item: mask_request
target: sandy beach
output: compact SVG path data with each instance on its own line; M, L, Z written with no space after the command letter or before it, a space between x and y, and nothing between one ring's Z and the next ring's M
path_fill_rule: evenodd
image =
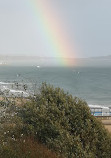
M111 119L107 120L102 120L102 122L107 130L111 133Z
M106 129L111 133L111 116L106 117L104 116L100 117L96 117L100 120L101 120L101 121Z

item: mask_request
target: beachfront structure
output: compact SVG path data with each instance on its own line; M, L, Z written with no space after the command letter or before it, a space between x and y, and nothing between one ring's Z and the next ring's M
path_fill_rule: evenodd
M92 115L97 116L102 116L102 108L100 107L90 107L91 113Z
M111 117L111 107L109 107L109 113Z
M101 107L95 106L91 106L90 109L92 115L97 116L111 116L111 107Z

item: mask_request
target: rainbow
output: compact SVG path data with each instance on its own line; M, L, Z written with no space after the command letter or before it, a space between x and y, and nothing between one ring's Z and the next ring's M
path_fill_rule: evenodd
M67 33L63 31L64 25L62 24L60 19L56 18L56 14L53 13L55 12L51 10L53 9L48 2L49 1L43 0L29 0L29 2L34 13L34 15L38 22L40 26L41 31L44 36L44 38L48 43L52 53L53 53L53 56L56 57L60 65L61 64L63 66L73 66L74 64L74 59L72 60L70 60L70 58L74 57L74 53L75 53L74 49L74 45L73 48L70 44L70 40L67 39L69 39ZM50 55L51 57L51 54Z

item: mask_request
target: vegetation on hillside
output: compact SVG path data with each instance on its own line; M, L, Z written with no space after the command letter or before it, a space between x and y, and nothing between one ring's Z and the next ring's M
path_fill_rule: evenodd
M43 154L41 157L47 158L49 156L51 158L51 156L68 158L111 158L111 135L106 131L101 122L98 121L95 117L90 114L90 110L86 102L78 98L74 98L59 88L55 88L52 86L45 83L41 87L39 93L32 97L27 102L23 103L23 105L18 107L14 101L13 102L8 100L7 105L5 100L1 102L1 107L5 105L5 114L1 118L0 141L1 146L0 147L0 154L6 156L2 158L7 158L12 157L16 158L20 157L27 158L34 158L35 153L41 155L41 151L43 148ZM51 155L47 156L47 153ZM41 156L35 156L39 158ZM9 155L14 154L14 156ZM36 150L40 148L40 150ZM55 152L56 154L52 153Z

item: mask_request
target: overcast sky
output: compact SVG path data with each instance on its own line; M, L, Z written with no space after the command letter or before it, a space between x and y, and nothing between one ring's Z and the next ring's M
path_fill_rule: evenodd
M71 46L74 50L74 54L73 54L68 57L87 57L98 56L111 55L111 0L41 0L48 3L48 7L45 9L53 10L52 16L56 16L56 21L54 22L59 23L59 26L63 29L68 38L67 41ZM0 55L34 55L44 57L55 57L55 55L50 48L50 43L46 42L48 37L43 34L43 30L40 28L39 21L38 17L33 8L34 6L33 0L0 0ZM61 23L58 22L60 19Z

